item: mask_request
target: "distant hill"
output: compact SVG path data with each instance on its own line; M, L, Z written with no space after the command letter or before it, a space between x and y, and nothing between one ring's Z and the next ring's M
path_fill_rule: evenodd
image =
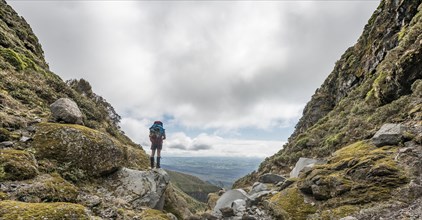
M209 193L213 192L217 192L220 188L216 186L209 183L203 181L197 177L191 175L178 172L169 170L165 170L170 176L171 182L187 194L201 202L207 202L207 197Z

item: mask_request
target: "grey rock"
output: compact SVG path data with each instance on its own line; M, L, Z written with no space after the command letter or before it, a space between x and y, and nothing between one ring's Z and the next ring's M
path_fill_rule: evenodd
M22 142L26 142L32 140L32 138L31 137L23 136L22 136L19 141Z
M295 166L291 172L290 171L290 175L291 179L292 177L294 178L298 177L300 172L304 169L308 167L312 167L317 164L321 164L325 162L324 161L316 159L300 157Z
M42 119L38 118L37 118L33 120L28 123L28 125L33 125L39 123L43 122L42 121Z
M387 145L396 145L401 142L403 138L403 134L406 129L407 128L403 125L399 124L384 124L376 133L372 138L372 143L378 147L381 147Z
M242 216L243 214L246 210L246 201L242 199L238 199L234 201L233 202L231 206L231 207L236 215L238 215L238 213L241 213Z
M146 171L139 171L126 168L122 168L107 179L105 183L112 192L112 195L123 200L135 208L140 208L141 206L145 206L156 209L162 210L164 205L164 194L170 179L169 175L162 169L157 169Z
M351 216L347 216L340 219L341 220L359 220L356 218Z
M204 213L200 216L203 217L200 219L205 220L215 220L219 219L215 216L209 213Z
M242 217L242 220L256 220L258 219L253 216L246 214L245 213Z
M270 173L266 173L259 177L259 182L265 183L269 183L276 184L279 182L281 182L285 180L285 178L283 176L275 174Z
M34 133L36 130L37 129L33 126L29 126L25 129L29 132Z
M288 179L282 183L279 187L280 187L279 190L280 191L281 191L285 189L290 186L290 185L294 183L295 182L289 179Z
M259 192L268 190L268 187L264 184L259 182L255 182L252 187L252 189L250 193L248 194L252 194L257 193Z
M87 207L94 207L100 205L102 201L101 202L101 198L95 195L92 195L84 193L79 193L78 198L78 202Z
M14 145L14 142L10 141L5 141L0 143L0 148L4 148L11 147Z
M325 185L321 186L317 185L312 185L311 187L313 195L316 200L325 200L331 198L330 194L330 190L327 188L330 187Z
M270 193L272 191L262 191L257 193L256 193L249 196L249 200L247 202L247 206L251 206L258 205L259 202L261 202L262 198Z
M223 217L230 217L234 216L234 210L232 208L228 207L224 207L219 209L222 214Z
M72 100L68 98L60 98L52 104L51 103L50 107L52 114L53 120L57 122L61 122L62 121L66 123L75 124L83 124L82 117L83 117L81 112L76 103Z
M236 200L241 199L247 201L249 198L247 194L244 190L240 189L232 189L234 190L230 190L225 193L218 199L214 208L212 214L216 216L221 216L222 214L220 210L222 208L227 207L231 208L232 203Z

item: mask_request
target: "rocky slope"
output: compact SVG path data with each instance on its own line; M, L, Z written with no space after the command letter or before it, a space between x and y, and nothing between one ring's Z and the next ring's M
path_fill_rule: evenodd
M347 50L336 63L334 69L306 106L303 115L285 146L278 153L268 158L260 165L259 170L237 181L235 187L249 187L265 173L274 173L288 177L296 162L302 157L318 159L322 164L307 168L297 177L289 179L291 185L286 188L273 188L274 195L268 196L261 205L271 211L273 217L284 219L338 219L350 215L359 219L417 219L422 217L421 205L422 173L422 53L422 6L420 0L383 0L366 25L362 34L355 45ZM391 122L393 127L399 127L396 141L379 143L371 139L382 126Z
M166 219L185 218L205 206L172 187L168 174L162 169L148 170L149 159L142 147L131 141L120 129L118 125L120 117L106 100L94 93L89 83L82 79L65 82L49 70L48 64L44 59L42 48L30 27L4 0L0 0L0 219Z
M120 131L118 124L120 118L108 102L93 92L89 83L84 80L72 80L66 83L49 70L43 55L43 51L29 25L8 6L4 0L0 0L0 219L218 219L342 219L418 219L422 217L421 199L422 193L422 54L422 12L421 0L383 0L365 27L362 35L354 46L348 49L336 64L334 69L306 106L303 115L289 141L282 150L262 163L258 171L237 181L235 190L209 196L208 204L211 210L200 215L192 214L205 208L169 182L169 176L162 170L147 170L148 158L141 146L135 144ZM73 109L71 117L63 117L49 106L62 97L76 102L65 106L77 106L79 110Z

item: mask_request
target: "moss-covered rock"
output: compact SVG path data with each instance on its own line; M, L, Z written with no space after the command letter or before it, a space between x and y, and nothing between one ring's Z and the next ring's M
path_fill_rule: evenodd
M150 166L149 163L149 157L142 148L141 146L137 145L125 145L126 153L127 157L126 161L127 163L125 166L128 168L140 170L145 170Z
M27 219L63 219L82 220L86 220L90 219L90 217L85 210L83 206L77 204L67 203L27 203L8 200L0 201L0 219L6 220Z
M11 180L23 180L32 178L38 175L37 163L32 154L26 151L9 149L0 150L0 181Z
M304 196L300 192L297 187L292 187L278 193L270 198L268 206L272 211L274 215L279 219L298 219L298 220L302 219L306 219L308 215L314 214L318 209L310 204L304 202Z
M22 187L17 190L14 196L21 201L28 202L75 202L78 196L78 188L73 185L65 180L57 173L50 174L41 175L34 179L30 181Z
M312 196L318 200L329 200L325 203L329 206L364 204L374 201L377 201L390 198L392 190L406 183L408 179L406 172L401 169L398 164L394 161L393 154L397 151L397 147L386 146L381 148L377 148L370 142L361 141L343 148L335 152L326 165L316 165L313 169L303 174L298 182L298 186L301 191Z
M37 126L37 131L33 139L32 145L36 151L35 156L39 159L49 159L58 161L59 164L66 165L64 172L75 168L85 171L88 176L100 176L114 171L125 164L125 149L118 141L106 134L80 125L70 125L50 123L42 123Z
M160 211L152 209L145 209L141 214L141 219L146 220L171 220L166 214Z

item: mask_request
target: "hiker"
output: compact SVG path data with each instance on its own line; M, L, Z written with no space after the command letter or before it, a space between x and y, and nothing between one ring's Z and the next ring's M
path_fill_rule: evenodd
M151 168L154 168L154 160L155 152L157 149L157 159L156 168L160 168L161 152L163 141L165 138L166 140L165 130L163 127L163 123L160 121L155 121L153 125L150 128L150 132L149 136L151 143L151 148L152 152L151 153L150 162Z

